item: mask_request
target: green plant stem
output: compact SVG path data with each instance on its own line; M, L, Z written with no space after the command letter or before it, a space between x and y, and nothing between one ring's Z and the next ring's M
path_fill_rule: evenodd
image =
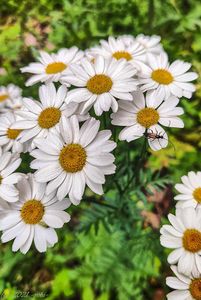
M146 159L147 153L148 155L147 148L147 140L145 137L144 140L142 147L140 156L138 165L137 166L136 171L137 175L136 178L136 184L138 184L139 183L140 171L142 167L143 166Z
M116 206L111 205L104 202L99 202L94 199L90 198L87 198L87 202L92 203L99 205L108 207L112 209L116 209Z
M155 10L154 0L149 0L148 9L148 17L147 28L150 30L148 31L152 30L153 26L154 19L155 13L154 8Z
M115 180L114 178L114 183L116 186L120 194L122 194L122 190L121 186L116 178Z
M130 185L136 177L135 183L137 184L139 181L140 171L143 164L147 154L147 139L145 138L143 143L141 151L138 162L136 169L134 171L132 176L129 181L125 187L123 191L123 195L126 192Z

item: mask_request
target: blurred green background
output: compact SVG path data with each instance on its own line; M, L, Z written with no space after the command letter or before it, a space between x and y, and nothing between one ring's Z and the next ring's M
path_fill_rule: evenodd
M13 254L10 249L12 245L0 245L0 297L10 300L19 298L30 299L108 300L163 300L168 290L165 286L165 277L171 273L166 262L167 251L159 245L159 224L166 222L166 214L174 207L173 194L173 184L179 181L181 176L192 170L201 170L200 152L201 148L201 82L198 78L196 92L191 100L183 100L185 129L171 131L171 140L177 151L172 147L150 154L143 171L140 175L140 184L132 189L127 196L126 212L124 205L124 195L119 196L115 188L106 195L105 201L121 208L113 213L112 208L83 201L79 208L70 208L73 215L72 222L59 231L59 243L45 254L36 253L34 249L24 256L19 253ZM24 83L28 77L20 73L19 68L35 60L38 50L55 51L62 47L70 47L74 45L85 49L112 35L131 34L135 35L142 33L149 35L156 34L162 36L162 43L171 60L180 59L191 62L195 71L201 74L201 2L196 0L148 0L109 0L105 1L83 0L72 1L62 0L0 0L0 85L5 85L11 82L22 87L24 96L37 96L37 86L25 88ZM119 144L117 164L124 161L124 149L130 147L131 156L135 157L139 149L131 144L127 145ZM87 190L86 199L96 199ZM25 171L27 167L25 162L22 167Z

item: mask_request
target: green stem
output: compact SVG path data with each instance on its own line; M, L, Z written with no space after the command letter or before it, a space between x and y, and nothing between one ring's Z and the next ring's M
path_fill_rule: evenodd
M140 182L139 181L139 177L141 168L144 164L147 154L147 140L145 137L144 140L142 147L140 156L138 165L137 166L136 170L137 174L136 179L136 183Z
M135 183L138 183L139 181L140 170L143 164L147 154L147 139L145 138L143 143L141 151L138 162L137 166L133 173L133 174L123 191L123 193L125 193L135 178L136 178Z
M129 168L130 162L130 152L129 143L127 143L127 151L126 156L127 164L127 168ZM127 177L127 184L130 180L130 172L128 172Z
M108 207L112 209L116 209L116 206L111 205L104 202L99 202L94 199L90 198L87 198L87 202L92 203L99 205Z
M149 0L148 9L148 18L147 27L150 33L150 29L151 31L153 27L154 17L154 7L155 9L154 4L154 0Z

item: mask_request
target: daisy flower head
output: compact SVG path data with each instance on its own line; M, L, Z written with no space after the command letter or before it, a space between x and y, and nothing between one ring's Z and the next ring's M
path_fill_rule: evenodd
M8 86L0 86L0 109L6 109L10 108L13 109L17 109L21 107L22 95L22 90L17 86L13 84L9 84Z
M130 92L137 89L138 82L132 77L137 73L132 66L128 64L126 60L115 60L114 58L106 59L102 56L98 56L94 63L89 61L88 59L83 59L80 63L80 65L72 65L71 68L73 75L66 76L62 79L69 82L77 88L70 91L69 92L66 99L67 103L75 102L79 103L83 103L82 112L83 114L93 106L95 111L96 115L100 116L105 111L109 111L110 107L114 113L118 110L118 104L117 99L132 100L132 96Z
M5 217L0 220L0 228L3 232L1 240L4 243L14 239L12 250L15 252L19 250L24 254L28 252L33 242L34 242L36 249L40 252L45 252L48 247L52 247L58 240L58 238L54 228L61 228L66 223L70 221L70 216L67 212L63 211L70 206L70 200L64 199L59 202L54 192L46 196L46 183L37 183L34 178L33 174L28 174L27 178L24 178L18 182L17 187L19 194L19 201L10 204L10 208Z
M20 142L23 143L27 141L33 140L37 137L41 137L46 138L48 134L59 130L59 125L63 116L68 117L73 114L77 114L78 104L76 103L70 103L68 106L65 102L67 95L67 88L64 86L60 86L57 91L53 83L51 83L46 85L42 85L39 89L39 94L40 102L32 100L33 99L23 98L23 106L24 108L17 112L18 117L21 117L10 127L15 130L20 128L22 131L20 135Z
M171 214L168 215L168 218L171 224L172 225L163 225L160 231L161 235L160 239L162 246L167 248L174 249L168 256L168 264L178 264L178 272L187 275L185 276L196 275L199 271L201 274L201 217L199 213L192 207L187 208L179 209L176 210L176 216Z
M3 114L0 120L0 146L2 146L3 151L6 152L10 150L14 153L16 153L27 152L29 147L28 143L22 144L19 140L22 129L11 129L11 127L16 121L16 114L13 112L8 112L4 114Z
M189 172L187 176L182 176L181 179L182 183L180 184L176 184L175 187L176 189L180 194L174 197L175 200L178 200L176 207L181 208L188 207L192 207L197 208L197 207L201 208L201 172L196 173L192 171L190 172Z
M1 155L0 160L0 197L4 200L10 202L14 202L18 201L19 195L19 193L15 185L18 182L22 175L19 173L14 173L21 163L21 159L18 154L12 154L9 152L5 152Z
M139 34L135 39L139 44L143 46L146 52L146 53L159 54L163 51L163 48L161 44L160 43L161 37L156 35L148 36L147 36L143 34Z
M36 169L35 177L38 182L49 182L47 186L47 194L57 190L57 196L60 201L68 194L71 202L75 205L79 204L83 196L86 184L93 192L100 195L103 194L102 186L105 182L105 175L113 174L115 172L114 157L110 152L116 147L116 143L108 139L111 137L111 130L103 130L98 132L101 123L93 118L87 119L79 129L78 119L75 115L70 118L63 118L60 127L60 134L50 136L46 140L42 139L38 139L36 142L37 149L32 151L31 154L35 159L31 164L31 168Z
M26 82L26 86L30 86L36 83L41 82L51 83L49 82L56 82L60 81L62 75L69 73L69 68L72 63L79 63L80 59L83 57L84 53L76 47L72 47L68 49L66 48L61 49L56 53L49 54L44 51L40 51L40 55L38 58L39 62L30 63L28 66L21 68L21 73L30 73L34 75Z
M117 60L124 59L136 69L139 70L141 66L141 63L145 61L146 57L146 55L145 48L133 38L127 36L115 38L110 36L107 41L105 40L101 40L100 42L100 46L92 47L88 53L90 55L96 59L97 56L100 55L108 59L113 58Z
M182 97L191 98L192 94L195 90L195 86L190 82L198 78L198 74L194 72L186 72L191 68L191 64L178 60L174 61L173 63L169 64L167 55L165 52L161 52L159 55L147 54L147 65L143 64L141 70L139 74L139 82L141 85L141 90L144 92L150 90L154 90L164 98L167 99L172 95L180 98Z
M186 276L178 272L178 268L175 266L171 266L172 271L173 271L176 276L176 277L170 276L172 277L167 277L166 282L166 284L171 288L176 290L171 292L167 295L167 300L200 300L201 298L201 274L199 273L195 276Z
M178 117L183 113L183 109L177 106L179 99L173 96L169 97L168 101L163 102L163 98L158 97L158 95L154 92L148 92L145 97L141 91L137 91L132 93L133 100L128 102L129 101L119 101L119 110L115 113L111 114L112 122L113 125L122 126L126 127L120 132L119 137L120 140L125 140L128 142L139 138L145 136L147 139L150 147L155 151L159 150L166 147L168 143L168 137L165 131L160 125L170 127L182 128L184 125L183 121Z

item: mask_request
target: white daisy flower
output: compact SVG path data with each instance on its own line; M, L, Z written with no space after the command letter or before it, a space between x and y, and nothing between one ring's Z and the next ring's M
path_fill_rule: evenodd
M12 154L9 152L4 152L0 157L0 197L4 200L9 202L13 202L18 201L19 195L18 191L14 185L18 182L22 175L18 173L14 173L14 171L18 168L21 163L21 159L18 154Z
M21 107L22 97L22 90L17 86L13 84L9 84L8 86L0 86L0 108L4 108L17 109Z
M57 234L53 228L60 228L70 220L70 215L64 211L64 210L70 206L70 200L64 199L59 202L54 192L47 196L45 195L46 189L46 184L42 183L37 183L34 179L33 173L29 175L18 182L17 187L19 191L19 201L15 203L10 204L10 209L5 217L0 220L0 228L3 232L1 240L4 243L14 239L12 250L15 252L19 250L23 253L27 253L30 248L33 241L37 250L40 252L45 252L48 247L52 247L58 240Z
M132 66L139 70L142 62L146 61L146 56L145 47L141 45L136 40L131 38L119 37L116 39L113 37L109 37L107 42L105 39L100 41L101 46L92 47L88 52L88 54L96 60L96 56L100 55L108 59L113 58L117 60L124 59L128 61Z
M0 146L2 146L3 152L6 152L10 150L14 153L17 152L17 153L26 152L28 151L29 147L28 143L22 144L19 140L22 129L11 129L11 127L16 121L16 116L14 112L6 112L8 113L3 114L0 120Z
M109 111L110 107L115 113L118 108L118 103L116 98L126 100L132 100L132 96L130 92L137 89L138 82L132 78L136 72L133 67L124 60L117 61L113 59L108 60L100 56L98 56L94 64L87 59L83 59L79 65L72 65L71 68L74 74L73 76L67 76L62 79L65 80L75 86L78 87L70 91L67 96L67 103L74 102L80 103L84 103L82 110L82 114L89 110L94 105L95 114L99 116L105 111Z
M178 268L175 266L171 266L172 271L173 271L176 276L177 277L167 277L166 282L166 284L171 288L176 290L172 292L167 295L167 299L170 300L200 300L201 298L201 274L199 273L195 276L190 276L188 277L178 272Z
M176 107L179 101L180 100L172 95L167 101L163 102L163 98L158 97L155 92L148 92L145 98L142 92L138 91L132 93L133 98L133 102L123 101L119 100L119 110L115 113L111 114L112 122L113 125L122 126L126 127L120 132L119 137L120 140L125 140L128 142L139 138L143 136L147 138L149 145L152 149L156 151L167 146L168 142L168 137L164 130L160 125L171 127L181 128L184 127L184 122L177 116L183 114L183 109L179 107Z
M51 83L46 85L42 85L39 89L39 97L41 102L32 100L27 98L23 98L24 109L17 112L17 115L21 118L18 120L11 126L11 129L21 129L22 131L20 135L20 142L23 143L27 141L37 137L41 137L46 138L49 133L53 133L57 130L59 130L59 125L61 121L64 116L68 117L79 112L78 103L70 103L68 106L65 102L67 95L67 88L64 86L60 86L57 91L53 83Z
M176 184L175 187L177 191L181 193L173 198L178 201L176 207L180 208L188 207L192 207L196 208L197 207L201 208L201 172L196 173L192 171L188 173L188 176L182 176L181 178L182 184Z
M163 48L161 44L160 43L161 37L156 35L148 36L147 36L143 34L139 34L135 39L139 44L143 46L146 52L146 53L159 54L163 51Z
M198 271L201 273L201 215L194 208L188 207L190 208L178 209L176 211L176 216L169 214L168 218L171 224L172 225L163 225L161 229L161 235L160 240L162 245L167 248L174 249L168 256L168 264L178 264L178 272L184 274L189 277L191 274L196 275Z
M68 49L65 48L61 49L56 53L48 54L48 53L44 51L40 51L40 57L38 57L39 62L35 63L31 63L26 67L21 68L21 72L25 73L26 72L33 74L35 74L26 82L26 86L30 86L33 85L38 82L44 82L48 83L52 82L56 82L60 81L62 75L70 73L69 72L69 68L72 63L79 63L80 60L84 55L83 51L80 51L77 47L73 47Z
M31 168L39 170L35 172L35 177L38 182L49 182L47 188L47 194L48 194L57 189L57 196L61 201L68 193L71 202L76 205L79 204L83 196L86 184L93 192L102 195L103 193L102 185L105 183L105 175L113 174L115 172L114 157L110 152L116 147L116 143L109 140L111 134L111 130L105 130L98 132L101 123L93 118L88 119L79 129L78 120L76 116L72 116L70 119L64 118L60 127L60 134L50 136L46 140L42 139L36 140L36 146L40 149L31 151L31 155L36 158L31 164Z
M169 64L167 54L161 51L160 55L147 54L148 65L143 64L141 68L141 72L139 74L139 81L141 85L142 83L141 89L142 91L155 90L157 91L158 95L166 99L173 95L179 98L183 96L187 98L191 98L192 94L195 90L195 86L189 82L194 80L198 77L197 73L193 72L186 72L191 68L191 64L178 60L175 61L171 64Z

